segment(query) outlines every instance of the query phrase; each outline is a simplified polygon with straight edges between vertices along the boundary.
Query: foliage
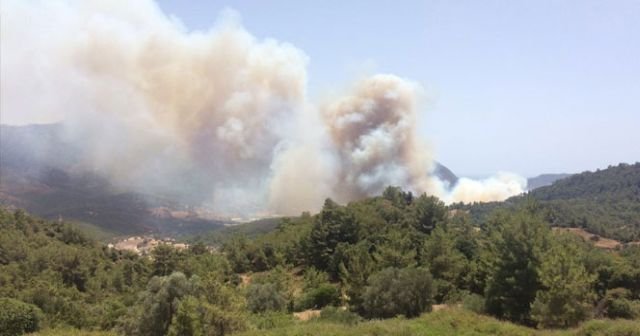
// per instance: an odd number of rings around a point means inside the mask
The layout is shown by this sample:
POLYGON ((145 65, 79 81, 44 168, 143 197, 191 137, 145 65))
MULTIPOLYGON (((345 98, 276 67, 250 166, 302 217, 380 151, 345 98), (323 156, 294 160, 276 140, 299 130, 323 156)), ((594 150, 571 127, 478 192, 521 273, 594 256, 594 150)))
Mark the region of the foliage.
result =
POLYGON ((426 311, 430 311, 431 307, 433 291, 431 275, 425 268, 408 268, 402 269, 388 268, 377 273, 373 274, 370 280, 370 284, 366 289, 364 295, 364 312, 368 317, 387 318, 394 317, 400 315, 408 317, 415 317, 426 311))
POLYGON ((248 308, 251 312, 256 313, 271 311, 281 311, 286 309, 287 305, 287 301, 286 294, 279 290, 277 284, 268 283, 263 284, 250 284, 247 290, 247 298, 248 308))
POLYGON ((128 334, 156 336, 166 335, 180 306, 181 299, 194 291, 193 278, 190 282, 183 273, 173 273, 168 276, 157 276, 151 279, 145 291, 140 294, 140 309, 134 310, 133 325, 127 325, 125 330, 128 334))
POLYGON ((588 317, 592 309, 595 296, 592 290, 595 277, 588 273, 581 261, 581 251, 571 236, 562 235, 554 239, 551 247, 546 251, 539 269, 539 274, 542 288, 537 292, 535 300, 532 305, 532 317, 541 327, 567 327, 574 326, 588 317))
POLYGON ((253 328, 259 330, 266 330, 286 327, 294 324, 296 320, 293 315, 286 312, 277 312, 272 311, 256 314, 252 314, 248 317, 253 328))
POLYGON ((354 325, 361 322, 364 319, 357 314, 341 308, 329 306, 321 310, 318 320, 342 324, 349 325, 354 325))
POLYGON ((538 188, 530 192, 525 196, 516 196, 509 199, 504 202, 480 203, 467 206, 458 204, 457 208, 469 210, 478 225, 484 223, 492 211, 498 208, 513 209, 526 202, 526 198, 532 198, 537 200, 544 211, 546 219, 552 226, 573 227, 581 227, 594 234, 627 242, 636 240, 640 240, 640 162, 633 164, 621 164, 592 172, 583 172, 557 181, 549 186, 538 188))
POLYGON ((452 335, 471 336, 639 336, 640 322, 636 321, 604 320, 596 320, 590 321, 576 329, 556 331, 537 330, 488 317, 457 308, 451 308, 425 314, 415 319, 396 318, 383 320, 364 321, 354 324, 347 324, 320 319, 316 319, 306 322, 294 324, 288 324, 268 330, 251 330, 239 334, 239 336, 274 336, 319 335, 346 336, 356 335, 371 336, 385 335, 390 336, 425 335, 434 336, 448 336, 452 335))
POLYGON ((37 331, 38 330, 41 317, 41 313, 40 309, 33 305, 22 302, 14 299, 6 298, 0 298, 0 336, 7 336, 20 335, 24 333, 37 331))
POLYGON ((315 221, 309 237, 309 257, 310 263, 318 269, 327 270, 334 278, 337 277, 338 269, 334 267, 331 259, 339 243, 353 243, 357 241, 358 226, 355 216, 345 208, 338 205, 330 199, 327 199, 320 214, 315 221))
POLYGON ((485 313, 485 302, 484 297, 478 294, 468 293, 462 297, 462 306, 466 309, 473 312, 480 314, 485 313))
POLYGON ((530 324, 530 305, 534 300, 541 285, 538 270, 542 262, 543 252, 547 249, 550 231, 542 219, 529 209, 523 209, 514 213, 498 213, 490 220, 490 239, 487 246, 487 252, 490 275, 487 281, 486 295, 486 309, 490 314, 516 322, 530 324))
POLYGON ((608 318, 636 319, 640 317, 640 301, 634 300, 633 301, 631 293, 628 289, 622 288, 614 288, 616 289, 609 290, 601 301, 599 305, 602 311, 602 315, 608 318))
MULTIPOLYGON (((419 334, 522 335, 547 334, 475 314, 486 314, 529 326, 569 328, 590 317, 637 318, 640 305, 640 247, 630 244, 613 251, 599 250, 591 244, 549 229, 556 217, 548 206, 553 199, 538 201, 527 198, 517 202, 509 201, 479 222, 460 205, 446 206, 436 198, 425 194, 415 196, 396 187, 388 187, 381 196, 365 198, 342 206, 328 199, 321 212, 269 222, 270 230, 243 236, 241 228, 226 237, 221 247, 205 246, 202 240, 181 251, 164 244, 145 257, 109 248, 64 223, 45 222, 20 211, 0 211, 0 296, 38 307, 47 334, 90 334, 95 330, 113 331, 129 335, 224 335, 241 332, 267 334, 333 334, 408 335, 419 334), (319 317, 307 322, 296 321, 291 313, 297 310, 323 308, 319 317), (431 308, 432 303, 444 303, 446 313, 436 312, 420 316, 431 308), (384 321, 369 321, 365 319, 390 318, 384 321)), ((623 334, 638 323, 621 321, 585 321, 583 325, 550 334, 623 334)), ((581 194, 577 185, 570 195, 590 195, 591 186, 581 194)), ((605 190, 628 190, 625 183, 605 190)), ((623 180, 634 174, 619 176, 623 180)))
POLYGON ((447 233, 443 228, 437 227, 431 234, 427 240, 421 254, 421 263, 427 265, 435 280, 436 286, 435 298, 437 302, 443 302, 457 289, 465 287, 465 282, 464 275, 468 273, 468 261, 464 255, 455 246, 455 241, 451 234, 447 233))
POLYGON ((296 305, 296 310, 319 309, 328 306, 335 306, 339 305, 341 300, 338 288, 334 285, 327 283, 323 283, 314 288, 306 290, 296 305))
POLYGON ((312 267, 305 271, 303 281, 302 295, 298 299, 295 306, 295 310, 299 311, 309 309, 319 309, 331 305, 339 305, 341 301, 341 294, 339 288, 335 285, 330 283, 327 274, 312 267))

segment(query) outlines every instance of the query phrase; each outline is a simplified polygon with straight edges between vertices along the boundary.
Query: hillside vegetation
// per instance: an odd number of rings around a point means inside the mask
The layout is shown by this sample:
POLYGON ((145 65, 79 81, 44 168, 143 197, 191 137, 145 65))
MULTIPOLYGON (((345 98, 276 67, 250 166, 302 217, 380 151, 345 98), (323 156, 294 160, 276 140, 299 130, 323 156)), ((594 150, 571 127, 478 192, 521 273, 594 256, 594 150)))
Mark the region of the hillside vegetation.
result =
POLYGON ((254 330, 238 334, 244 336, 279 336, 318 335, 345 336, 357 335, 368 336, 380 335, 397 336, 417 335, 440 336, 458 335, 463 336, 592 336, 616 335, 635 336, 640 335, 640 322, 634 321, 617 321, 605 320, 591 321, 577 328, 566 330, 537 330, 502 321, 458 308, 453 308, 425 314, 415 319, 396 318, 392 319, 363 322, 358 324, 346 324, 339 321, 332 321, 330 317, 323 317, 307 322, 294 323, 284 326, 267 330, 254 330))
POLYGON ((484 223, 492 211, 498 208, 513 209, 533 199, 545 210, 545 220, 554 226, 567 227, 579 227, 597 235, 620 240, 624 242, 640 240, 640 163, 633 164, 622 164, 593 172, 586 172, 558 180, 549 186, 541 187, 531 191, 525 195, 513 197, 503 202, 498 202, 468 205, 457 204, 453 207, 470 211, 477 225, 484 223))
POLYGON ((327 199, 320 213, 281 220, 272 231, 249 238, 240 231, 228 236, 219 250, 210 250, 204 243, 193 242, 188 250, 180 251, 166 245, 158 246, 148 258, 114 250, 95 242, 67 224, 36 219, 20 211, 0 211, 0 296, 12 314, 0 315, 0 322, 15 334, 41 329, 43 335, 80 333, 68 330, 103 331, 128 335, 227 335, 236 333, 285 335, 410 334, 543 334, 550 328, 561 334, 592 335, 633 335, 640 313, 640 247, 630 246, 614 252, 602 250, 572 235, 552 232, 545 218, 546 211, 534 202, 494 212, 478 228, 464 211, 453 214, 438 198, 412 194, 390 186, 382 195, 342 205, 327 199), (322 310, 319 320, 298 322, 291 313, 309 310, 322 310), (450 308, 430 314, 435 303, 450 308))
POLYGON ((640 162, 632 165, 622 164, 593 172, 587 172, 569 177, 558 181, 552 185, 534 190, 529 194, 543 205, 548 207, 551 213, 549 219, 553 225, 582 227, 591 232, 604 236, 627 241, 640 239, 640 162))

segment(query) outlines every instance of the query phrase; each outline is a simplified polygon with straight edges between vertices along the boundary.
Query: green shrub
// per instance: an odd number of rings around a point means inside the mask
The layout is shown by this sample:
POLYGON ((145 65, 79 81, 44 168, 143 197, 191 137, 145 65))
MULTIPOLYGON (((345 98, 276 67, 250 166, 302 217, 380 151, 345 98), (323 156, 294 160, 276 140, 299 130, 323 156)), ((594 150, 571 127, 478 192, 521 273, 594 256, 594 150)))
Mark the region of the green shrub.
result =
POLYGON ((354 325, 362 321, 361 317, 355 313, 349 311, 342 308, 334 307, 325 307, 321 312, 318 318, 319 320, 348 325, 354 325))
POLYGON ((623 298, 616 298, 610 300, 607 307, 606 316, 610 318, 636 319, 636 318, 640 317, 640 302, 623 298))
POLYGON ((264 312, 266 313, 254 314, 249 315, 249 322, 255 329, 262 330, 287 327, 295 323, 295 319, 292 314, 281 312, 264 312))
POLYGON ((365 316, 372 318, 388 318, 403 315, 407 317, 415 317, 426 311, 430 311, 432 302, 433 292, 433 283, 431 275, 429 271, 423 268, 406 268, 402 269, 392 268, 388 268, 370 276, 370 286, 367 286, 363 297, 364 300, 363 305, 365 316))
POLYGON ((33 332, 38 330, 42 312, 41 312, 39 308, 33 305, 25 303, 21 301, 9 298, 0 298, 0 336, 7 336, 20 335, 24 333, 33 332))
POLYGON ((634 321, 617 320, 613 321, 607 320, 592 320, 584 323, 580 329, 576 334, 576 336, 640 336, 640 322, 634 321))
POLYGON ((247 305, 250 311, 254 313, 259 313, 269 311, 281 311, 285 309, 287 305, 287 299, 284 293, 278 289, 277 285, 270 283, 263 284, 251 284, 247 289, 247 305))
POLYGON ((631 300, 632 295, 630 291, 624 288, 615 288, 607 291, 605 298, 605 307, 603 312, 605 317, 612 318, 635 319, 640 317, 640 301, 631 300))
POLYGON ((483 314, 485 311, 485 300, 483 296, 476 294, 470 293, 463 297, 462 302, 463 307, 466 309, 479 314, 483 314))
POLYGON ((321 284, 316 288, 310 290, 304 294, 296 306, 297 310, 315 309, 319 309, 327 306, 340 304, 340 292, 337 287, 328 283, 324 283, 326 284, 321 284))

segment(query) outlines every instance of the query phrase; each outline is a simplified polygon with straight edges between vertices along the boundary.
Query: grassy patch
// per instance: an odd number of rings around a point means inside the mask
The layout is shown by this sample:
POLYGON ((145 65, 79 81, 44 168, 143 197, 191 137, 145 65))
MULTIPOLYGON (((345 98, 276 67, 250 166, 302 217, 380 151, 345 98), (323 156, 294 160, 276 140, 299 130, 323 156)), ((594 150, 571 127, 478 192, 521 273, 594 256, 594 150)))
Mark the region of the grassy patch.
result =
POLYGON ((102 241, 106 241, 119 235, 118 234, 107 230, 98 226, 94 224, 89 223, 80 221, 71 220, 65 222, 76 228, 85 234, 89 237, 95 240, 102 241))
POLYGON ((91 331, 72 329, 49 329, 28 335, 35 336, 117 336, 118 334, 113 332, 99 331, 91 331))
POLYGON ((452 335, 465 336, 576 336, 640 336, 640 321, 596 320, 588 322, 576 329, 566 330, 538 330, 517 325, 474 313, 460 308, 452 308, 422 315, 421 317, 414 319, 395 318, 393 319, 362 322, 354 325, 349 325, 317 319, 306 322, 296 321, 287 325, 268 330, 253 330, 238 334, 244 336, 272 335, 285 336, 317 336, 321 335, 342 336, 358 335, 373 336, 408 336, 413 335, 446 336, 452 335))

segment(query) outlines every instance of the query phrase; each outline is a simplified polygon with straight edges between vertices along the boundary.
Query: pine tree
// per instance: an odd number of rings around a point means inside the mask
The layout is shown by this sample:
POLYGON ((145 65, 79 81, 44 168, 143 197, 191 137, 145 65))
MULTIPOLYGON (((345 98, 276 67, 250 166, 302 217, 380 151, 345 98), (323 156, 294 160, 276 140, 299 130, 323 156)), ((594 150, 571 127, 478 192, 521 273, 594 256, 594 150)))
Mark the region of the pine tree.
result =
POLYGON ((332 264, 332 257, 338 244, 342 242, 353 243, 357 242, 357 234, 358 226, 354 215, 347 209, 338 205, 330 199, 327 199, 320 214, 317 218, 310 234, 309 247, 310 260, 312 265, 319 269, 328 271, 335 279, 338 275, 338 268, 329 269, 332 264))
POLYGON ((464 255, 455 248, 455 242, 450 234, 440 227, 438 227, 431 232, 423 250, 421 264, 428 267, 436 282, 437 292, 435 297, 437 302, 443 301, 447 296, 457 288, 461 287, 462 279, 468 266, 468 262, 464 255))
POLYGON ((592 289, 596 277, 588 273, 583 264, 581 256, 582 252, 572 237, 563 236, 554 241, 551 248, 545 253, 539 271, 542 288, 537 294, 532 306, 532 316, 540 327, 570 327, 587 318, 593 306, 595 295, 592 289))
POLYGON ((427 196, 426 194, 422 194, 421 196, 415 199, 411 205, 410 210, 411 211, 410 224, 417 230, 424 233, 430 233, 436 226, 445 222, 447 214, 447 210, 443 202, 433 196, 427 196))
POLYGON ((499 213, 488 224, 492 231, 489 238, 488 251, 484 255, 489 268, 487 286, 485 295, 487 312, 500 318, 505 318, 515 322, 531 324, 530 309, 540 285, 538 268, 540 267, 542 254, 548 244, 550 230, 544 221, 530 209, 522 209, 514 213, 499 213))

